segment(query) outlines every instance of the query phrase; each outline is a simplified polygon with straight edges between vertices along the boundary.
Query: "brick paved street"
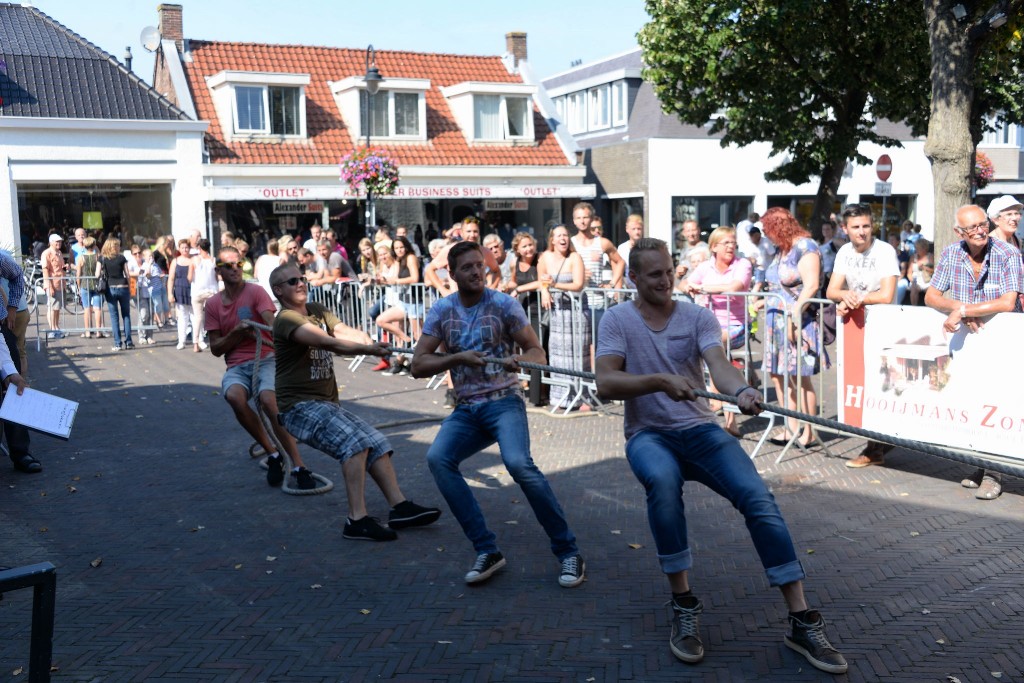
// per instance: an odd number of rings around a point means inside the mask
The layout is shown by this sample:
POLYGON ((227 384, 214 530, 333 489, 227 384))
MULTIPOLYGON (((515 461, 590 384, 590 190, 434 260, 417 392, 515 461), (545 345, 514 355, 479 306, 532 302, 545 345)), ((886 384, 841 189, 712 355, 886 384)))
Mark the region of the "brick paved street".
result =
MULTIPOLYGON (((447 511, 434 527, 403 532, 394 544, 357 543, 340 537, 345 501, 339 466, 327 457, 304 449, 310 467, 334 480, 337 488, 323 496, 289 496, 267 486, 261 469, 246 453, 249 441, 218 394, 223 363, 209 355, 174 350, 171 332, 160 332, 156 346, 113 355, 98 341, 62 340, 31 356, 33 386, 82 402, 71 442, 33 436, 45 472, 29 477, 0 462, 0 564, 15 566, 48 560, 58 566, 54 680, 73 681, 816 681, 829 679, 782 645, 785 610, 780 595, 768 587, 742 521, 727 503, 695 484, 685 490, 695 565, 691 583, 706 605, 702 623, 707 657, 698 667, 676 662, 667 648, 666 583, 659 571, 645 518, 643 495, 622 456, 621 418, 614 413, 566 420, 530 415, 535 459, 551 478, 588 562, 588 582, 574 590, 561 589, 546 538, 492 449, 467 462, 466 471, 510 566, 480 588, 462 583, 474 553, 447 511)), ((841 458, 861 449, 861 440, 831 439, 832 459, 817 450, 773 466, 774 448, 756 459, 787 517, 808 575, 808 598, 823 609, 833 638, 850 660, 850 681, 1020 681, 1024 606, 1019 569, 1024 563, 1022 484, 1012 480, 998 501, 980 502, 957 484, 969 468, 901 450, 890 454, 887 467, 848 470, 841 458)), ((407 377, 381 378, 364 366, 353 375, 337 363, 349 408, 376 424, 444 414, 442 395, 407 377)), ((423 460, 438 423, 421 422, 390 428, 399 480, 410 499, 444 507, 423 460)), ((31 591, 7 593, 0 605, 0 680, 26 680, 28 656, 31 591)), ((388 513, 378 490, 369 485, 370 514, 388 513)), ((743 425, 750 435, 759 419, 743 425)))

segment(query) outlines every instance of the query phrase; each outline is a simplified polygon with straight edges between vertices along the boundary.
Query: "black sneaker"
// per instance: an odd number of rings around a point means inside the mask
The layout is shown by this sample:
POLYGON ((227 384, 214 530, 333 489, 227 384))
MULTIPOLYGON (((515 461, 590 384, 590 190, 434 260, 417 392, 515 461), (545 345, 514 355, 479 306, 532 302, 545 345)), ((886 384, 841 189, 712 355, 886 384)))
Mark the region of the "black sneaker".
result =
POLYGON ((397 539, 397 533, 389 528, 380 525, 378 520, 369 516, 367 516, 355 521, 347 518, 343 533, 344 538, 352 540, 385 541, 392 541, 397 539))
POLYGON ((579 585, 585 580, 585 562, 580 554, 575 554, 562 560, 559 578, 559 583, 562 587, 571 588, 579 585))
POLYGON ((388 526, 393 529, 401 529, 419 526, 425 526, 437 521, 441 514, 441 510, 436 508, 429 508, 418 505, 411 501, 406 500, 393 507, 389 514, 388 526))
POLYGON ((697 663, 703 660, 704 652, 699 630, 699 616, 703 610, 702 602, 698 598, 691 596, 683 599, 687 606, 678 605, 675 599, 669 601, 671 626, 670 647, 673 654, 677 659, 687 663, 697 663))
POLYGON ((317 484, 311 471, 304 467, 302 467, 294 471, 290 474, 295 478, 296 485, 295 488, 302 490, 311 490, 316 488, 317 484))
POLYGON ((271 486, 276 487, 282 485, 284 478, 283 458, 280 456, 267 458, 267 483, 271 486))
POLYGON ((500 552, 493 553, 483 553, 478 556, 472 568, 464 577, 467 584, 479 583, 487 580, 496 572, 506 566, 506 560, 500 552))
POLYGON ((792 615, 789 617, 792 633, 785 636, 785 643, 787 647, 803 655, 811 665, 820 670, 834 674, 841 674, 847 671, 848 666, 844 656, 830 644, 825 633, 825 621, 816 610, 808 610, 802 620, 792 615))
POLYGON ((457 398, 455 393, 453 389, 447 389, 445 395, 445 400, 444 407, 452 409, 456 406, 457 402, 457 398))
POLYGON ((382 372, 383 375, 392 376, 399 375, 402 369, 402 365, 401 361, 397 359, 393 359, 391 362, 390 367, 382 372))

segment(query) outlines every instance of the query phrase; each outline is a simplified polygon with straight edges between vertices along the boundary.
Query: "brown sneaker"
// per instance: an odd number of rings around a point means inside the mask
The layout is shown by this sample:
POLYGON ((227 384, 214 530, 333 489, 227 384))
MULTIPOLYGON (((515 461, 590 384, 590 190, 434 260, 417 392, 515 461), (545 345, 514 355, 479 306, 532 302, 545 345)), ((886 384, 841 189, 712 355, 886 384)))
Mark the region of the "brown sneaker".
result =
POLYGON ((862 453, 856 457, 845 462, 845 466, 849 468, 861 468, 874 465, 880 465, 884 464, 884 455, 879 455, 875 456, 862 453))
POLYGON ((983 478, 979 487, 975 493, 975 498, 985 500, 993 500, 999 497, 1001 493, 1001 484, 998 478, 986 474, 983 478))
POLYGON ((973 474, 965 478, 961 482, 961 486, 965 488, 974 489, 979 487, 985 475, 985 470, 979 467, 973 474))

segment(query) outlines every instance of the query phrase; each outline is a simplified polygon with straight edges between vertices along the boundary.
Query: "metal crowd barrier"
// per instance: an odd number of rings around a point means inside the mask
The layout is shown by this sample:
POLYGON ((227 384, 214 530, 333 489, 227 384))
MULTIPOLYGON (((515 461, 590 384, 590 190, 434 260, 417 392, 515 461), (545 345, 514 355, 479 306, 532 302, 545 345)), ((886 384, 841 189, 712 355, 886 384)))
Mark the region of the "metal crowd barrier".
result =
MULTIPOLYGON (((97 278, 93 276, 76 277, 69 274, 64 280, 64 303, 60 310, 60 330, 66 334, 105 333, 110 335, 112 331, 111 321, 106 321, 109 316, 108 304, 105 297, 101 294, 101 303, 96 309, 100 311, 100 325, 86 324, 85 315, 82 298, 82 289, 94 293, 97 278)), ((151 332, 158 328, 153 322, 153 308, 149 287, 139 286, 136 277, 132 276, 136 293, 130 300, 132 333, 151 332)), ((41 288, 35 294, 37 303, 34 318, 37 340, 37 351, 41 349, 41 343, 48 343, 51 338, 47 316, 49 298, 45 290, 41 288)), ((166 293, 167 275, 156 276, 164 283, 163 292, 166 293)), ((161 296, 157 287, 155 294, 161 296)), ((163 315, 168 316, 169 311, 165 311, 163 315)))
POLYGON ((56 590, 56 567, 48 561, 36 564, 0 571, 0 593, 32 587, 33 593, 28 682, 33 683, 48 683, 50 679, 54 626, 56 590))

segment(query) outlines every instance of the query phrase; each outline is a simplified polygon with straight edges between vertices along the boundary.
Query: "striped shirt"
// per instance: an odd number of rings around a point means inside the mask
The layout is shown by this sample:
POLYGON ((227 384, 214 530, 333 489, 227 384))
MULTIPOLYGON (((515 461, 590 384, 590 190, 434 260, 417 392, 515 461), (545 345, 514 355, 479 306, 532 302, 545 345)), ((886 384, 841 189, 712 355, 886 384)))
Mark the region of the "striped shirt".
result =
MULTIPOLYGON (((939 292, 949 291, 951 299, 965 304, 978 303, 995 300, 1009 292, 1024 293, 1024 268, 1020 251, 1007 243, 990 238, 984 250, 982 267, 979 276, 975 279, 968 249, 965 240, 949 245, 942 251, 933 276, 929 284, 939 292)), ((1021 305, 1019 296, 1014 311, 1021 312, 1021 305)))

